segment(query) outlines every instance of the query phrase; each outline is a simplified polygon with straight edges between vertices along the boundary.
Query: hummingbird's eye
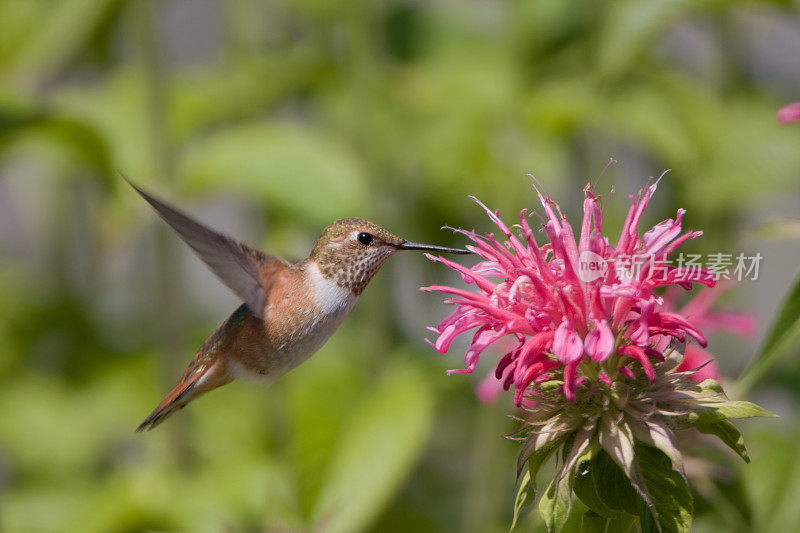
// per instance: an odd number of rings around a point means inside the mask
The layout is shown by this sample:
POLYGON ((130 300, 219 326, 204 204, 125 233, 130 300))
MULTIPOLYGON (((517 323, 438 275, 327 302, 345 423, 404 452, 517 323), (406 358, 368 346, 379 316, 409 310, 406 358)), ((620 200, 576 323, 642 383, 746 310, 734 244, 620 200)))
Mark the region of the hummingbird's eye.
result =
POLYGON ((372 242, 373 238, 374 237, 370 234, 365 232, 362 232, 358 234, 357 238, 359 242, 363 245, 368 245, 372 242))

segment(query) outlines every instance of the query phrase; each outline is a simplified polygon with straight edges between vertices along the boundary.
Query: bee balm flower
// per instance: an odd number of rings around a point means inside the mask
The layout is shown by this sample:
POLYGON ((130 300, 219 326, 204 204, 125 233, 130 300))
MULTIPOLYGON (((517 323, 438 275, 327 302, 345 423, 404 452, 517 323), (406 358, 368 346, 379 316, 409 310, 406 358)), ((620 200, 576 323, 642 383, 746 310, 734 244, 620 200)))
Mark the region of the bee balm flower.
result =
POLYGON ((719 437, 745 460, 749 460, 738 430, 726 419, 772 415, 751 403, 729 401, 713 378, 700 381, 697 367, 680 367, 685 358, 676 346, 690 339, 705 348, 706 340, 698 326, 712 318, 706 311, 713 298, 707 295, 677 311, 655 291, 665 287, 714 286, 716 276, 703 268, 670 265, 670 256, 684 241, 700 236, 702 232, 682 232, 683 211, 645 231, 640 230, 645 209, 657 186, 657 181, 634 197, 617 242, 612 243, 602 232, 603 211, 591 187, 584 188, 583 219, 577 236, 556 203, 536 189, 544 211, 543 227, 546 238, 540 243, 522 210, 515 231, 476 199, 503 236, 498 239, 491 233, 481 236, 474 231, 457 230, 475 243, 467 247, 483 259, 470 268, 441 257, 428 256, 457 271, 472 290, 442 285, 422 289, 446 293, 456 309, 432 331, 439 336, 431 345, 444 354, 457 336, 475 330, 465 356, 465 368, 449 372, 471 373, 488 346, 503 347, 494 373, 506 390, 514 387, 514 402, 525 410, 519 435, 525 442, 518 460, 519 490, 514 514, 534 499, 537 470, 553 454, 560 458, 558 470, 538 505, 549 530, 559 530, 568 516, 573 492, 590 508, 592 523, 607 531, 621 515, 632 515, 642 524, 655 522, 658 530, 687 531, 691 524, 692 501, 674 431, 692 427, 719 437), (628 479, 630 486, 619 485, 620 479, 628 479))
POLYGON ((640 366, 651 380, 655 379, 651 359, 664 360, 663 352, 656 348, 664 338, 684 341, 689 336, 705 347, 706 341, 702 333, 681 315, 664 309, 662 299, 653 291, 672 284, 688 288, 697 283, 713 287, 715 276, 707 270, 669 265, 670 254, 684 241, 700 236, 702 232, 680 233, 684 210, 679 209, 675 218, 666 220, 641 233, 639 228, 643 212, 658 184, 654 183, 634 198, 618 241, 613 245, 602 233, 602 210, 594 193, 588 186, 584 191, 583 218, 578 239, 557 204, 536 189, 546 215, 544 230, 549 242, 539 244, 523 210, 520 214, 519 237, 496 214, 478 201, 504 236, 502 244, 491 234, 479 236, 473 231, 458 230, 476 243, 467 247, 485 260, 469 268, 441 257, 428 256, 458 271, 466 283, 476 285, 478 293, 448 286, 430 286, 422 290, 449 293, 456 310, 432 330, 439 335, 433 347, 444 354, 456 336, 478 327, 465 357, 466 369, 451 371, 472 373, 483 350, 503 337, 514 336, 517 341, 499 362, 494 373, 506 390, 515 387, 515 403, 519 406, 528 387, 537 380, 546 379, 556 367, 564 374, 563 394, 571 401, 578 383, 587 376, 580 363, 591 362, 591 377, 610 385, 614 380, 631 378, 634 366, 640 366))

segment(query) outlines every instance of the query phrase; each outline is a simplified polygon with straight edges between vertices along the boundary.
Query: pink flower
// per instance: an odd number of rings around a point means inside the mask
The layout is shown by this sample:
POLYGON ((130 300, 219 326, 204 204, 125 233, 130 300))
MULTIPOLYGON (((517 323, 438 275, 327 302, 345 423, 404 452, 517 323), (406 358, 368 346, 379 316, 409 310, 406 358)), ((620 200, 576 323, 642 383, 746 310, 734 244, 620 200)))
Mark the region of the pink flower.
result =
MULTIPOLYGON (((584 189, 583 217, 578 238, 555 202, 535 187, 544 211, 543 228, 549 242, 539 245, 523 209, 515 233, 497 215, 477 200, 503 235, 499 242, 493 234, 477 235, 475 231, 457 230, 475 243, 467 247, 484 259, 470 268, 441 257, 427 256, 459 272, 466 283, 475 286, 476 292, 448 286, 430 286, 422 290, 443 292, 453 297, 445 301, 457 308, 433 330, 438 336, 433 346, 440 353, 446 353, 454 338, 469 331, 476 330, 465 356, 466 368, 449 372, 472 373, 485 349, 501 339, 512 339, 495 369, 495 377, 502 380, 503 389, 515 388, 514 404, 520 406, 531 385, 557 377, 563 380, 563 394, 573 402, 576 388, 586 379, 608 385, 619 379, 631 379, 638 368, 652 381, 655 377, 651 359, 662 360, 671 339, 684 342, 689 336, 705 347, 706 341, 697 324, 670 310, 653 290, 674 285, 689 289, 695 282, 711 287, 715 282, 714 274, 704 269, 669 265, 669 256, 683 241, 700 236, 702 232, 681 233, 683 210, 679 209, 675 218, 663 221, 642 234, 639 230, 643 213, 657 186, 657 181, 635 196, 615 246, 602 233, 602 207, 591 186, 584 189)), ((482 392, 491 393, 491 386, 487 384, 482 392)))
POLYGON ((515 389, 514 402, 522 407, 520 428, 510 436, 524 440, 517 462, 518 488, 514 517, 535 495, 540 467, 551 457, 556 457, 555 473, 538 505, 548 530, 560 531, 568 517, 572 498, 579 481, 593 483, 594 493, 584 503, 597 505, 592 510, 602 517, 613 503, 602 495, 618 494, 621 475, 647 505, 628 512, 665 529, 689 530, 691 523, 691 494, 675 432, 694 427, 718 436, 745 460, 749 460, 737 429, 726 420, 733 417, 773 416, 750 402, 730 401, 716 380, 692 381, 718 374, 710 355, 690 343, 681 354, 676 344, 692 339, 705 348, 704 328, 726 328, 738 334, 753 332, 751 317, 709 310, 722 289, 704 290, 682 308, 675 305, 678 287, 689 289, 695 282, 713 288, 716 276, 703 268, 670 265, 670 256, 685 240, 699 236, 701 232, 682 232, 683 211, 645 231, 640 231, 643 213, 657 186, 657 181, 634 197, 619 238, 614 245, 602 233, 603 209, 591 186, 584 189, 583 216, 578 237, 551 198, 537 191, 545 213, 542 226, 547 239, 540 246, 523 210, 517 226, 509 227, 492 211, 479 202, 503 236, 458 230, 474 242, 468 248, 482 258, 470 268, 444 258, 427 256, 457 271, 472 289, 433 285, 422 290, 444 292, 456 309, 435 328, 434 349, 446 353, 455 338, 470 331, 472 341, 465 352, 465 368, 448 372, 472 373, 486 349, 502 354, 491 377, 480 384, 477 391, 482 400, 493 396, 499 388, 515 389), (669 510, 657 504, 669 498, 682 503, 669 510), (649 483, 646 477, 667 479, 668 483, 649 483))
POLYGON ((778 110, 776 114, 776 118, 778 122, 785 123, 796 122, 800 122, 800 102, 795 102, 787 105, 778 110))

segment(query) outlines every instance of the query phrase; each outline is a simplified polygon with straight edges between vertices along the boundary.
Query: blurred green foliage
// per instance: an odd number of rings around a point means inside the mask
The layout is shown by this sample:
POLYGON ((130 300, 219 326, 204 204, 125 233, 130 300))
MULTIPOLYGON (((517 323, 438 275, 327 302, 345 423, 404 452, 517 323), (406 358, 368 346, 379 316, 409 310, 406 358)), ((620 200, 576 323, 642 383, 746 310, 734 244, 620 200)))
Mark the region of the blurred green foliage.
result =
MULTIPOLYGON (((461 365, 457 349, 438 357, 421 342, 425 328, 447 313, 435 298, 414 291, 447 275, 417 256, 393 259, 366 292, 352 317, 317 356, 269 389, 238 383, 209 395, 152 433, 137 436, 132 430, 168 389, 197 346, 236 304, 213 291, 211 275, 184 275, 194 265, 119 177, 120 171, 206 220, 222 200, 229 221, 253 228, 254 243, 285 257, 302 258, 319 229, 337 217, 366 216, 410 238, 455 246, 457 238, 438 229, 444 224, 490 230, 490 225, 465 196, 472 193, 508 216, 535 204, 526 173, 535 172, 567 213, 577 213, 580 188, 613 156, 622 161, 600 182, 618 184, 606 213, 611 227, 624 216, 628 196, 652 175, 671 168, 649 215, 654 222, 685 206, 689 226, 707 230, 697 249, 734 251, 758 211, 797 193, 800 170, 800 128, 779 128, 772 118, 800 73, 780 70, 780 57, 796 58, 800 50, 776 47, 777 60, 760 69, 755 40, 789 24, 796 44, 800 33, 798 6, 790 2, 541 0, 529 2, 289 1, 4 0, 0 2, 0 440, 0 529, 7 531, 505 531, 511 522, 515 444, 500 438, 514 427, 508 404, 481 405, 470 391, 476 380, 445 377, 442 369, 461 365)), ((725 453, 699 469, 697 531, 787 531, 795 527, 800 476, 795 476, 798 386, 784 375, 760 382, 788 403, 783 424, 744 425, 754 463, 744 468, 725 453)), ((751 358, 753 346, 726 344, 721 366, 735 373, 751 358)), ((542 529, 532 515, 521 526, 542 529)))

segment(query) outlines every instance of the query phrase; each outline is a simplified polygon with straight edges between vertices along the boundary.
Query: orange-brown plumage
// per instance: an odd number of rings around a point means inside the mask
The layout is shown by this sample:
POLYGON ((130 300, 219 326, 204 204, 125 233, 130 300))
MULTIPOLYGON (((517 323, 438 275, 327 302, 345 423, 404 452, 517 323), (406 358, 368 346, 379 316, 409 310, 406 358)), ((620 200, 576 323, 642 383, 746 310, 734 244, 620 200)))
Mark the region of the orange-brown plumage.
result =
POLYGON ((469 253, 464 251, 409 242, 364 219, 352 218, 339 220, 325 228, 308 258, 294 265, 287 264, 274 257, 207 228, 182 213, 133 186, 137 191, 244 303, 209 337, 197 353, 172 391, 139 427, 139 431, 155 427, 176 411, 203 394, 239 378, 273 381, 303 362, 323 345, 351 310, 360 294, 383 263, 398 250, 409 249, 469 253))

